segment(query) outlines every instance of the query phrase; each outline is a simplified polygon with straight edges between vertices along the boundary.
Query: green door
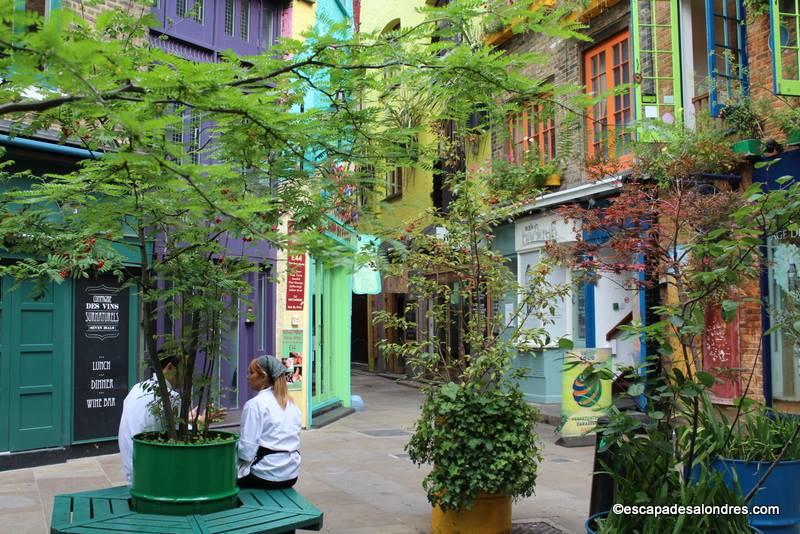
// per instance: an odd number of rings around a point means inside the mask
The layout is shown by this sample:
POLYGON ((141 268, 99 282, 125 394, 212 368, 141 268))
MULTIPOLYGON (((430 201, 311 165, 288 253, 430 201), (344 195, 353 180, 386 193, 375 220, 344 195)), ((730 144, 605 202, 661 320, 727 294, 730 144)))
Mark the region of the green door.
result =
POLYGON ((32 284, 26 283, 10 292, 13 281, 7 278, 2 280, 0 335, 0 401, 0 450, 18 451, 62 445, 65 361, 68 354, 70 309, 67 304, 69 284, 51 285, 40 299, 31 297, 32 284))

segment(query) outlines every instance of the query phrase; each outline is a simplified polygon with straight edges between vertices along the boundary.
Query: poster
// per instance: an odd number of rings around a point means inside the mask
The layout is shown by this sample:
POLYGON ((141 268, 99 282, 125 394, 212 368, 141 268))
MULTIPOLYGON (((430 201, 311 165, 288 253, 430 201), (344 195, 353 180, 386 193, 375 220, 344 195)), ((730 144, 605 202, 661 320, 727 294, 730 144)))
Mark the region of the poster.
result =
POLYGON ((302 311, 304 308, 305 286, 306 254, 298 254, 296 255, 288 255, 287 260, 286 303, 286 311, 302 311))
POLYGON ((304 374, 304 361, 305 361, 303 349, 304 331, 295 329, 283 329, 281 336, 281 348, 279 356, 282 362, 290 371, 288 378, 289 390, 301 390, 303 386, 302 381, 304 374))
POLYGON ((129 336, 129 291, 120 287, 113 279, 78 279, 75 286, 75 312, 74 441, 113 437, 117 435, 124 399, 128 392, 129 336))
POLYGON ((603 415, 612 402, 612 384, 610 379, 598 380, 591 384, 586 384, 584 374, 590 363, 605 365, 610 365, 611 350, 607 348, 591 348, 566 351, 564 359, 564 368, 562 372, 562 426, 560 430, 561 437, 578 437, 592 432, 597 423, 597 419, 603 415))

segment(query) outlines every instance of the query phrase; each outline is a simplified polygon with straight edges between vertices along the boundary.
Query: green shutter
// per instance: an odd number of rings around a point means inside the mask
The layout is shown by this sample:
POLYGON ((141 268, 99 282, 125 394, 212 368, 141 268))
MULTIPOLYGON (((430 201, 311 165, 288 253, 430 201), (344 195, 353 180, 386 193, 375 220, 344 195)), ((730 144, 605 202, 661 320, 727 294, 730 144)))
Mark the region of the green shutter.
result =
POLYGON ((795 96, 800 96, 800 45, 797 40, 800 35, 800 0, 771 0, 771 31, 775 90, 776 94, 795 96))
POLYGON ((679 123, 682 119, 682 103, 679 28, 679 0, 632 0, 632 32, 634 67, 634 95, 640 140, 653 140, 656 136, 657 123, 679 123))

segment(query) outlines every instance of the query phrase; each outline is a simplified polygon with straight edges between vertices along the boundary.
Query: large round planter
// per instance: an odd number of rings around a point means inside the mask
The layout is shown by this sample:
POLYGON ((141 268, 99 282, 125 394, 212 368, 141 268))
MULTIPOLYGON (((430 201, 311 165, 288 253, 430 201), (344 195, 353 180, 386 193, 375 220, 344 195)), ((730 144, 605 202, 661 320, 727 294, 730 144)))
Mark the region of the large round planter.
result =
MULTIPOLYGON (((584 524, 587 534, 597 534, 597 520, 605 518, 609 513, 608 511, 595 514, 589 517, 584 524)), ((751 534, 765 534, 757 528, 756 528, 751 525, 751 534)))
POLYGON ((437 506, 433 507, 432 518, 432 534, 511 534, 511 518, 512 500, 510 496, 479 494, 475 499, 471 508, 458 511, 449 510, 445 511, 437 506))
MULTIPOLYGON (((767 534, 800 534, 800 460, 780 461, 749 504, 763 506, 776 505, 780 507, 780 515, 750 515, 750 523, 767 534)), ((771 462, 759 462, 728 459, 718 459, 712 462, 711 467, 721 472, 726 482, 730 487, 734 487, 734 474, 744 495, 748 494, 770 467, 771 462)))
POLYGON ((209 434, 228 439, 219 442, 200 444, 169 444, 145 440, 141 434, 134 437, 132 486, 130 491, 133 509, 139 513, 166 515, 181 515, 206 514, 236 508, 238 496, 236 454, 236 435, 225 432, 214 432, 209 434))

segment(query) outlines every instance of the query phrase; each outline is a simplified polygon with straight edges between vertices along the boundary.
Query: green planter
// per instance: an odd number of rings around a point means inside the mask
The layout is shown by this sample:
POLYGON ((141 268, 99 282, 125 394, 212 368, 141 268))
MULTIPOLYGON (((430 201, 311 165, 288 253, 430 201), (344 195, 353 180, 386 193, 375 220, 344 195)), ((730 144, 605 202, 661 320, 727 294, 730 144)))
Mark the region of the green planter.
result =
POLYGON ((734 142, 732 149, 734 153, 742 154, 746 156, 760 156, 763 154, 763 150, 761 142, 755 139, 746 139, 735 143, 734 142))
POLYGON ((226 441, 204 444, 168 444, 142 439, 146 434, 140 434, 134 437, 132 486, 130 492, 132 499, 132 508, 139 513, 166 515, 181 515, 206 514, 230 509, 237 506, 237 435, 225 432, 210 432, 209 436, 224 437, 226 441))
POLYGON ((789 146, 795 146, 800 145, 800 129, 791 131, 787 134, 786 143, 789 146))

